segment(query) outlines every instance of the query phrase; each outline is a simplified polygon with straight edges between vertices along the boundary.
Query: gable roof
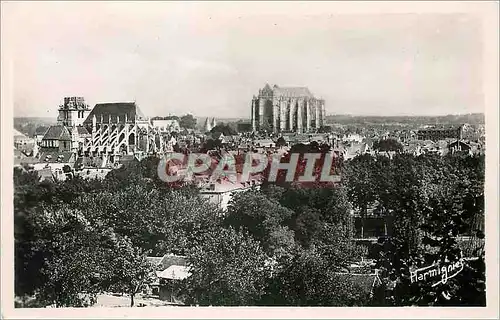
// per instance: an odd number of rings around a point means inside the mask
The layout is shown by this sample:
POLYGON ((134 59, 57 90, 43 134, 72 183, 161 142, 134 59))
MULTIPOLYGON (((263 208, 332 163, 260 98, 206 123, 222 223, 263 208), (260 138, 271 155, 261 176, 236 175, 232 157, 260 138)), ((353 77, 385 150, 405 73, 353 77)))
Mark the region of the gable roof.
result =
POLYGON ((65 126, 59 125, 53 125, 55 126, 50 126, 49 128, 42 139, 43 140, 60 140, 71 141, 71 135, 67 128, 65 126))
POLYGON ((174 280, 183 280, 189 277, 191 274, 188 267, 185 266, 173 265, 162 271, 157 271, 156 274, 159 278, 174 280))
POLYGON ((87 117, 84 122, 85 125, 92 125, 92 120, 94 115, 96 116, 97 122, 101 122, 101 116, 104 123, 108 123, 111 116, 111 123, 117 123, 117 116, 120 122, 124 122, 126 114, 127 121, 146 120, 146 118, 135 102, 117 102, 115 103, 104 103, 96 104, 95 106, 87 117))
POLYGON ((90 134, 86 128, 82 126, 77 126, 76 129, 77 127, 77 131, 79 135, 90 135, 90 134))
POLYGON ((147 260, 156 266, 159 271, 162 271, 167 269, 172 266, 187 266, 187 264, 186 257, 172 254, 168 254, 161 257, 147 257, 147 260))

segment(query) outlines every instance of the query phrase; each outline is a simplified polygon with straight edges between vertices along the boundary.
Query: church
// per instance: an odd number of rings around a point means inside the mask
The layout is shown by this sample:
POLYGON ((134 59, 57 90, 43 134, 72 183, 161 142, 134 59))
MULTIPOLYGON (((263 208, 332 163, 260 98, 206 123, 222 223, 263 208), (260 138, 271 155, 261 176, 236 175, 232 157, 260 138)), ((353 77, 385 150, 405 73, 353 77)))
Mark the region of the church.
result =
POLYGON ((300 133, 317 131, 324 123, 325 111, 324 100, 316 97, 311 93, 307 87, 280 87, 275 85, 271 88, 267 83, 264 88, 259 90, 258 97, 254 96, 252 100, 251 113, 252 131, 285 132, 295 132, 300 133))

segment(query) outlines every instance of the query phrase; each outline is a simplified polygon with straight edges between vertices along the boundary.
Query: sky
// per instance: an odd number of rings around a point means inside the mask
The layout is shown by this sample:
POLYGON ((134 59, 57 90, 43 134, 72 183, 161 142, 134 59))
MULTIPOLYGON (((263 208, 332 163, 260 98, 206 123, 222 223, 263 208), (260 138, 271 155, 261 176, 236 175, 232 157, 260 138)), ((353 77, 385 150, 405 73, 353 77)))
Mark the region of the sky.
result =
POLYGON ((30 2, 8 3, 6 16, 10 19, 9 39, 12 56, 14 116, 57 117, 57 108, 64 96, 83 96, 92 107, 97 103, 119 101, 135 101, 147 116, 181 115, 186 113, 221 118, 250 117, 251 98, 266 84, 284 86, 307 86, 313 94, 324 99, 327 114, 386 115, 436 115, 483 112, 482 37, 481 21, 474 15, 462 13, 407 13, 339 12, 338 8, 324 3, 283 2, 279 3, 125 2, 30 2))

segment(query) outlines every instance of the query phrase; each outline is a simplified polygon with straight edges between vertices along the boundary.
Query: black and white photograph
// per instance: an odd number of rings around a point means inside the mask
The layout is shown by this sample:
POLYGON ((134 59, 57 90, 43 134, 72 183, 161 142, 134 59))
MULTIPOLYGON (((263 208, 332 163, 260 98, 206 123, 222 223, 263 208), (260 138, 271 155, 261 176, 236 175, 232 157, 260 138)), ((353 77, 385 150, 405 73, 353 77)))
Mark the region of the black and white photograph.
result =
POLYGON ((498 2, 356 2, 279 2, 2 1, 2 296, 3 318, 13 319, 23 311, 51 317, 66 309, 65 318, 110 314, 143 318, 151 312, 164 319, 194 312, 198 318, 224 316, 224 310, 233 310, 231 318, 281 317, 287 318, 344 317, 391 317, 416 318, 422 309, 433 318, 444 312, 462 316, 498 318, 498 2), (400 307, 413 307, 402 316, 400 307))

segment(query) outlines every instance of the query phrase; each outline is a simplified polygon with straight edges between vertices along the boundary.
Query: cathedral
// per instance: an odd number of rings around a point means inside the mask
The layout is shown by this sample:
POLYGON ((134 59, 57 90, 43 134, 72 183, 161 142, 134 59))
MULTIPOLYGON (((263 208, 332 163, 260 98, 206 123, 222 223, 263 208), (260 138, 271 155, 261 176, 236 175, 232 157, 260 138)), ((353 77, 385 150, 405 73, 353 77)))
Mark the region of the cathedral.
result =
POLYGON ((275 132, 295 132, 300 133, 317 131, 323 125, 325 115, 324 100, 314 97, 307 87, 280 87, 275 85, 271 88, 267 83, 264 88, 259 90, 258 96, 252 99, 251 115, 252 131, 261 131, 265 130, 275 132))

